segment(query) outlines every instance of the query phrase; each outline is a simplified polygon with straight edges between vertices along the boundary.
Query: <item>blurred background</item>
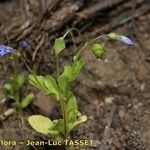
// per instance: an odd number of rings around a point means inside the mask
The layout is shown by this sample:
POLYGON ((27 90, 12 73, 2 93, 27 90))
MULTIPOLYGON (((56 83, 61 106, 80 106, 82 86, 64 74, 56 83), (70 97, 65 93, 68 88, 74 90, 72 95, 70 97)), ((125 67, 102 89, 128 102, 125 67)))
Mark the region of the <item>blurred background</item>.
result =
MULTIPOLYGON (((77 139, 91 139, 95 140, 95 145, 84 149, 90 150, 94 149, 101 150, 150 150, 150 60, 150 0, 0 0, 0 44, 5 44, 17 49, 20 41, 26 39, 29 44, 29 48, 21 52, 26 56, 28 64, 42 74, 55 74, 54 67, 55 69, 52 45, 55 38, 61 36, 70 28, 77 28, 82 35, 81 37, 76 31, 66 38, 67 48, 62 55, 61 60, 62 65, 69 62, 74 54, 77 46, 81 46, 85 41, 93 38, 99 35, 114 32, 130 37, 134 42, 134 47, 129 47, 119 42, 112 42, 107 39, 98 40, 106 46, 106 56, 105 60, 97 60, 88 49, 84 52, 83 57, 86 63, 85 68, 73 86, 73 90, 78 99, 79 107, 82 113, 88 116, 88 121, 77 128, 72 134, 72 138, 77 139), (108 134, 105 133, 105 128, 108 124, 110 129, 108 134)), ((40 91, 36 91, 36 98, 29 109, 25 113, 26 117, 34 113, 38 113, 50 116, 57 116, 60 114, 56 110, 57 104, 44 95, 40 91)), ((20 140, 20 136, 15 128, 17 123, 14 115, 6 120, 0 130, 0 139, 10 138, 20 140)), ((12 70, 8 58, 0 60, 0 79, 1 85, 9 76, 12 70)), ((45 137, 38 136, 29 128, 26 136, 38 140, 45 137)), ((25 67, 20 64, 20 71, 26 71, 25 67)), ((4 97, 3 93, 1 88, 0 100, 4 97)), ((6 109, 10 106, 6 106, 2 109, 6 109)), ((23 149, 17 146, 18 149, 23 149)))

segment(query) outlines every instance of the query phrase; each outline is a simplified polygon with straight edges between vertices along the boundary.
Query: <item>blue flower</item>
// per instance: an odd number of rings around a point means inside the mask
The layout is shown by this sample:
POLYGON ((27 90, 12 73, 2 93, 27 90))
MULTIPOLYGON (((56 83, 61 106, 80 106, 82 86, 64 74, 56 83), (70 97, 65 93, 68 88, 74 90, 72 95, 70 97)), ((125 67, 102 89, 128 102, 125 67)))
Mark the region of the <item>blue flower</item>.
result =
POLYGON ((2 45, 0 45, 0 57, 1 57, 7 54, 12 52, 14 49, 8 46, 2 45))
POLYGON ((129 46, 133 46, 134 44, 132 40, 126 36, 120 35, 119 35, 116 33, 112 32, 106 35, 110 38, 110 39, 120 41, 129 46))
POLYGON ((125 44, 129 46, 133 46, 134 45, 133 41, 129 38, 125 36, 120 36, 121 41, 125 44))
POLYGON ((26 40, 22 40, 21 42, 20 40, 20 46, 24 49, 28 47, 28 42, 26 40))

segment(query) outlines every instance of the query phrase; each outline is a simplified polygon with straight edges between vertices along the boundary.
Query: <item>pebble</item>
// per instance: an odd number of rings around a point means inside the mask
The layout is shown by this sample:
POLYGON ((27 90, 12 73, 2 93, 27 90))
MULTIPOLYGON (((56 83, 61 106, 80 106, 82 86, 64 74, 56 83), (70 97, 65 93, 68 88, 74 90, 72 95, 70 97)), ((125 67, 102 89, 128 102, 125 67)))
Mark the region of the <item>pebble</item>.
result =
POLYGON ((125 111, 121 109, 120 111, 119 109, 118 116, 121 118, 123 118, 125 114, 125 111))
POLYGON ((112 104, 112 103, 114 99, 114 97, 105 97, 105 103, 108 104, 112 104))

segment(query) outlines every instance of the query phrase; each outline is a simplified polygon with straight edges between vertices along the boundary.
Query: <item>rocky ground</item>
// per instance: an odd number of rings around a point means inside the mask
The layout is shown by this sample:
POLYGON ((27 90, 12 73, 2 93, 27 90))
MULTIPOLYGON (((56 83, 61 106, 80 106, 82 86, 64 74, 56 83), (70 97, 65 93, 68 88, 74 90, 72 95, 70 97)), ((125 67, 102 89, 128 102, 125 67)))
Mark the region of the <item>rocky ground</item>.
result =
MULTIPOLYGON (((148 13, 137 18, 134 22, 126 23, 114 29, 117 32, 121 34, 128 35, 132 38, 135 43, 133 47, 129 47, 118 42, 113 42, 106 40, 104 40, 107 52, 105 60, 98 60, 91 54, 90 50, 86 50, 83 55, 86 65, 76 82, 74 84, 72 88, 77 97, 80 111, 88 117, 88 121, 79 126, 71 135, 72 139, 93 139, 95 144, 91 147, 80 147, 75 149, 88 150, 150 150, 150 81, 150 34, 149 36, 150 30, 149 26, 150 14, 148 13), (136 32, 133 32, 133 25, 136 24, 136 32)), ((36 98, 29 108, 25 110, 24 114, 25 120, 25 126, 22 130, 19 126, 19 122, 16 115, 12 115, 7 119, 1 122, 0 131, 0 139, 10 139, 19 141, 30 138, 37 140, 41 139, 46 140, 46 138, 33 131, 26 121, 28 116, 32 114, 43 114, 47 116, 56 117, 60 115, 57 104, 52 100, 42 94, 41 92, 34 89, 36 94, 36 98)), ((1 67, 0 75, 1 81, 1 86, 5 79, 4 77, 12 71, 7 67, 1 67)), ((85 36, 97 31, 99 27, 98 23, 95 23, 87 29, 84 33, 85 36)), ((6 149, 13 150, 28 149, 21 145, 16 147, 2 147, 0 149, 4 150, 6 149)), ((10 108, 9 102, 5 104, 1 104, 0 111, 1 113, 10 108)), ((45 147, 28 147, 29 149, 48 149, 45 147)), ((69 56, 68 57, 66 52, 62 62, 66 62, 69 56)), ((5 98, 1 89, 0 99, 5 98)), ((50 73, 52 69, 54 65, 50 63, 50 73)), ((73 46, 68 49, 73 51, 73 46)), ((64 149, 56 147, 52 149, 64 149)), ((45 70, 43 65, 41 71, 45 70)))

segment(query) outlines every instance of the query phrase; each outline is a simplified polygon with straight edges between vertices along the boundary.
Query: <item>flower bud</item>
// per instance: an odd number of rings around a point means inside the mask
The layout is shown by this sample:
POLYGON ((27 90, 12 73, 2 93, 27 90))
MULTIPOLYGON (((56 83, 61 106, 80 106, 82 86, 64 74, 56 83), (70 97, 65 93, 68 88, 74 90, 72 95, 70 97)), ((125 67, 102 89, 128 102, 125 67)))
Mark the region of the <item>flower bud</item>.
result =
POLYGON ((125 36, 121 36, 121 41, 125 44, 129 46, 133 46, 134 45, 133 41, 129 38, 125 36))
POLYGON ((20 42, 20 46, 24 49, 28 47, 29 44, 28 43, 26 40, 21 40, 20 42))
POLYGON ((115 34, 117 33, 112 32, 106 35, 110 38, 110 39, 120 41, 129 46, 133 46, 134 44, 132 40, 126 36, 115 34))
POLYGON ((104 46, 98 43, 94 43, 96 44, 93 44, 91 48, 92 48, 92 53, 98 58, 102 58, 103 57, 105 53, 105 49, 104 46))
POLYGON ((120 40, 120 36, 117 34, 113 32, 109 32, 111 33, 107 34, 108 37, 113 40, 120 40))

